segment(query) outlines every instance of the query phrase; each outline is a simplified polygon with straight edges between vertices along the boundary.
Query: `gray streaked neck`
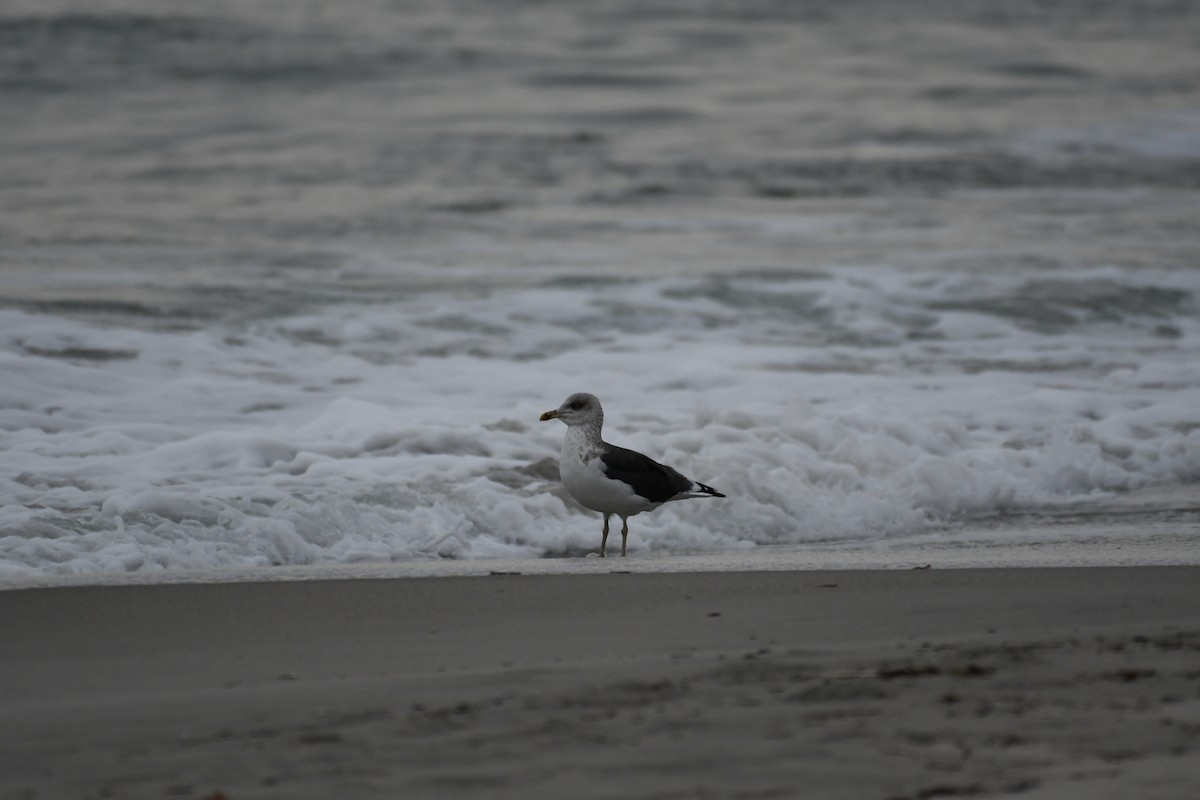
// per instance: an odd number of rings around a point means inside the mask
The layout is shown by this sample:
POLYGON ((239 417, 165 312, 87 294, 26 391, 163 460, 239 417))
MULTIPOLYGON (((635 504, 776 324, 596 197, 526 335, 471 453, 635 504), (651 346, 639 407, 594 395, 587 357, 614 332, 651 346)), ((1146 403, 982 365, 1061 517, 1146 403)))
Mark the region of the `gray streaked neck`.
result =
POLYGON ((601 421, 573 426, 569 426, 563 440, 563 456, 573 455, 585 463, 604 452, 604 447, 601 436, 601 421))

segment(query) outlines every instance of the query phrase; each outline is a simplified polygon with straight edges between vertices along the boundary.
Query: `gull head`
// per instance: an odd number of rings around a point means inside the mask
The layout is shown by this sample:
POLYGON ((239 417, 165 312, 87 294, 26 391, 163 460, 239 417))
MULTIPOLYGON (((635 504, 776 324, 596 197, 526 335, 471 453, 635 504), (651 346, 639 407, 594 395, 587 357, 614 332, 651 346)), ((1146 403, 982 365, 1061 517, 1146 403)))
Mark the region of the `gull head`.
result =
POLYGON ((569 426, 596 424, 601 424, 603 420, 603 412, 599 401, 597 397, 589 393, 580 392, 571 395, 556 409, 543 413, 540 418, 541 422, 558 419, 569 426))

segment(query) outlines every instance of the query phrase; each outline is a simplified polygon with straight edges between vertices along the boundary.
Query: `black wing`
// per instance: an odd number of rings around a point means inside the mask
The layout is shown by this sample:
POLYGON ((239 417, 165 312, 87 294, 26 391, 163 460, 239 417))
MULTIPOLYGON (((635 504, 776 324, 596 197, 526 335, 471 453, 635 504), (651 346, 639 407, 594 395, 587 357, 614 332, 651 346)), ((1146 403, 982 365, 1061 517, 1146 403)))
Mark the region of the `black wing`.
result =
POLYGON ((630 486, 636 494, 656 503, 666 502, 680 493, 691 489, 693 482, 670 467, 661 464, 638 452, 607 444, 607 451, 600 456, 607 477, 624 482, 630 486))

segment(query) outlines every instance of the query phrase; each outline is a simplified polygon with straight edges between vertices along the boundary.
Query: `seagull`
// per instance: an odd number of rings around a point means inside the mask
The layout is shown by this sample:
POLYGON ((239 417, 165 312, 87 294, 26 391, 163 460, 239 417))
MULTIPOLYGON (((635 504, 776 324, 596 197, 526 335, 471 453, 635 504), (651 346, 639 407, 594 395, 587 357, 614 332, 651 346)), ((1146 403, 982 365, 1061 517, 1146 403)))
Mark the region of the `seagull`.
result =
POLYGON ((656 462, 646 455, 604 442, 601 437, 603 410, 597 396, 580 392, 569 396, 559 408, 542 413, 540 421, 559 419, 569 427, 563 441, 559 464, 561 479, 568 492, 584 507, 602 513, 604 518, 599 556, 605 558, 610 516, 615 514, 622 519, 621 557, 626 556, 628 517, 654 509, 666 502, 697 497, 726 497, 710 486, 691 480, 672 468, 656 462))

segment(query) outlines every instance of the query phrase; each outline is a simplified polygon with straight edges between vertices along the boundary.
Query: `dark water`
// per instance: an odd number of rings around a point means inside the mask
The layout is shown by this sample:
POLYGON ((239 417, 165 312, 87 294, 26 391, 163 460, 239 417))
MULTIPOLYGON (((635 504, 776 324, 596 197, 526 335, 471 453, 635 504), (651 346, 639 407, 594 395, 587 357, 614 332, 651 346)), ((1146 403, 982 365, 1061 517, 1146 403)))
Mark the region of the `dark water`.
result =
POLYGON ((0 261, 14 293, 61 296, 74 290, 37 277, 49 270, 87 284, 89 272, 154 272, 123 282, 163 287, 279 276, 344 283, 405 280, 404 269, 371 259, 381 251, 438 266, 485 265, 499 281, 506 265, 582 266, 624 271, 826 265, 832 260, 952 258, 969 247, 966 269, 1031 254, 1067 266, 1104 254, 1111 260, 1188 265, 1197 248, 1195 192, 1200 186, 1200 10, 1183 2, 703 2, 399 2, 163 3, 158 2, 9 2, 0 13, 0 213, 0 261), (795 238, 804 251, 705 225, 708 215, 727 211, 837 219, 795 238), (698 220, 694 230, 633 232, 625 222, 662 208, 698 220))
POLYGON ((0 8, 0 423, 0 569, 17 573, 350 562, 413 557, 577 553, 591 546, 593 524, 553 494, 556 432, 536 426, 537 414, 582 387, 604 394, 620 442, 671 454, 733 498, 706 516, 660 511, 639 543, 676 551, 906 535, 968 524, 1000 538, 1033 519, 1116 520, 1124 530, 1167 515, 1174 536, 1195 536, 1196 503, 1185 496, 1200 474, 1200 361, 1200 5, 1183 2, 882 2, 483 2, 86 2, 11 0, 0 8), (1110 504, 1156 486, 1165 493, 1122 517, 1110 504))

